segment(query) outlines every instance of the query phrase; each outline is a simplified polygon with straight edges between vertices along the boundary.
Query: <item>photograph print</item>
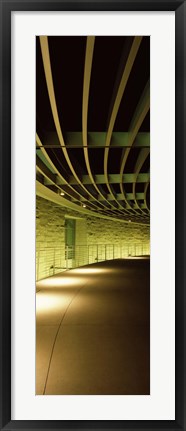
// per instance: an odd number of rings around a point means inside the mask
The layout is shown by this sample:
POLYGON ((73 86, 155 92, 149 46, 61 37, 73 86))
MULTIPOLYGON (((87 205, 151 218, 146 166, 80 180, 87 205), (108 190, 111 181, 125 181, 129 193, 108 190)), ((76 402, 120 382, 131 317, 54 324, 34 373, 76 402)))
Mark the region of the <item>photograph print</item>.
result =
POLYGON ((36 370, 35 395, 150 395, 150 36, 49 36, 36 36, 36 352, 35 356, 36 370))

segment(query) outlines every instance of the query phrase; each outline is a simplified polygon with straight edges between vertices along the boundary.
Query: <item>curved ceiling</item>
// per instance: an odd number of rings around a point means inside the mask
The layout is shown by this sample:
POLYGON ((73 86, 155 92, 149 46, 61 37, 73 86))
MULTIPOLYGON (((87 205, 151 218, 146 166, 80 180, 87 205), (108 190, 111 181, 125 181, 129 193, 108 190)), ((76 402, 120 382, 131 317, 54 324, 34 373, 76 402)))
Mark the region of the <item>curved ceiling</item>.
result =
POLYGON ((108 216, 121 220, 149 224, 150 210, 150 38, 139 36, 132 37, 116 36, 61 36, 42 36, 36 39, 36 184, 45 190, 58 195, 67 206, 71 203, 75 204, 78 210, 84 208, 102 216, 108 216))

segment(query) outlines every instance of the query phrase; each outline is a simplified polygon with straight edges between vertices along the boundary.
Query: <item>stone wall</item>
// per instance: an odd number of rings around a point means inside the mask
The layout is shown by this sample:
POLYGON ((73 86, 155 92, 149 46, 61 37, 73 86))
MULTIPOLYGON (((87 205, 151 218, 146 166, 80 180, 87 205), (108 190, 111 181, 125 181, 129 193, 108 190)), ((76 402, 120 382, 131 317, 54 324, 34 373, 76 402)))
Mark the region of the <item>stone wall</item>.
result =
POLYGON ((149 242, 149 226, 136 225, 131 223, 126 224, 121 222, 117 222, 110 220, 99 219, 91 217, 87 217, 87 242, 90 244, 96 243, 103 244, 123 244, 127 243, 131 244, 134 243, 149 242))
MULTIPOLYGON (((76 220, 76 236, 75 240, 77 245, 86 244, 87 237, 86 232, 86 219, 81 216, 77 211, 73 211, 37 196, 36 199, 36 278, 37 280, 54 274, 70 268, 76 264, 71 259, 68 259, 67 253, 65 250, 65 218, 70 217, 74 217, 76 220)), ((77 255, 79 266, 84 263, 78 256, 79 252, 77 250, 77 255)))
POLYGON ((36 279, 43 278, 72 267, 72 263, 67 257, 65 250, 65 218, 72 217, 76 219, 75 250, 75 259, 73 262, 73 266, 80 266, 88 263, 133 255, 149 254, 149 237, 150 235, 148 226, 136 225, 132 223, 124 223, 86 215, 60 206, 37 196, 36 201, 36 279))

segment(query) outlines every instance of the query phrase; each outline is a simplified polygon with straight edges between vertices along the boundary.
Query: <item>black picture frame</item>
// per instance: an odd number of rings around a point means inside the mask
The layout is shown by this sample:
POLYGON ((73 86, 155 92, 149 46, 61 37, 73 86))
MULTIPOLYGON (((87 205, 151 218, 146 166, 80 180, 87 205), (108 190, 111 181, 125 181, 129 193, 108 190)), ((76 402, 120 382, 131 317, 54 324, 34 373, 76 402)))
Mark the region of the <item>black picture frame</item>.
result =
POLYGON ((2 430, 23 430, 92 429, 123 429, 127 430, 144 429, 171 430, 186 429, 186 405, 185 401, 186 379, 186 367, 185 354, 186 348, 185 331, 185 281, 186 281, 184 264, 185 248, 185 228, 184 224, 185 214, 185 188, 186 184, 184 170, 186 166, 185 125, 186 69, 185 65, 186 57, 186 2, 175 0, 152 0, 132 0, 128 1, 122 0, 91 1, 35 0, 10 1, 6 0, 0 0, 0 27, 1 31, 0 60, 1 69, 0 82, 1 87, 0 108, 0 131, 1 135, 0 154, 1 171, 0 190, 1 201, 0 220, 0 236, 1 240, 0 255, 0 273, 1 277, 0 296, 1 317, 0 322, 0 407, 0 425, 2 430), (176 403, 175 407, 176 415, 174 421, 158 420, 144 421, 132 420, 128 421, 88 420, 77 421, 27 420, 11 420, 11 126, 11 11, 60 11, 128 11, 175 11, 176 29, 176 52, 175 56, 176 78, 176 156, 175 160, 176 186, 176 267, 175 288, 176 346, 175 350, 176 358, 176 383, 175 395, 176 403))

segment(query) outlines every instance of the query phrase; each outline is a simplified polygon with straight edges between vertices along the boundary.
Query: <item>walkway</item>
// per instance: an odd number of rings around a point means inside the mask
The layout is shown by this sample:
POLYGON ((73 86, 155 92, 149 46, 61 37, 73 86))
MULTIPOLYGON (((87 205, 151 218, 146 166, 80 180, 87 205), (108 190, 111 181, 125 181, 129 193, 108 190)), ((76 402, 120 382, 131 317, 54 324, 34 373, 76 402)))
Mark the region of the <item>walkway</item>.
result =
POLYGON ((36 394, 93 395, 136 395, 150 393, 150 360, 149 341, 150 287, 149 258, 133 258, 108 261, 75 269, 41 281, 37 283, 36 308, 37 328, 36 369, 36 394))

